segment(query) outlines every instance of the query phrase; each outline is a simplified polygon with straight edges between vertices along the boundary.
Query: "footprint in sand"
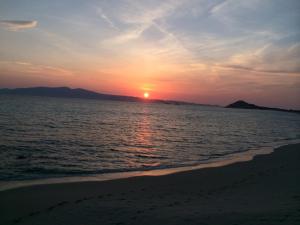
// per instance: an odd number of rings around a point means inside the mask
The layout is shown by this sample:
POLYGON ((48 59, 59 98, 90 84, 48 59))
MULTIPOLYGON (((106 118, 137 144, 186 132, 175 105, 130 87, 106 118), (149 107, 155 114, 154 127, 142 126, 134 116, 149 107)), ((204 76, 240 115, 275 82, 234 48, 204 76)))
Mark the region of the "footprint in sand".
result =
POLYGON ((151 211, 156 209, 158 207, 155 205, 151 205, 148 209, 148 210, 152 210, 151 211))
POLYGON ((51 211, 60 206, 62 206, 68 203, 67 201, 63 201, 55 205, 51 206, 47 208, 47 211, 51 211))
POLYGON ((59 203, 58 202, 57 206, 61 206, 67 204, 69 202, 65 201, 63 201, 59 203))
POLYGON ((41 213, 40 211, 33 211, 35 212, 31 212, 29 215, 29 217, 31 217, 37 215, 41 213))
POLYGON ((131 216, 131 220, 136 220, 137 218, 137 216, 133 216, 132 218, 131 216))
POLYGON ((78 199, 80 200, 76 200, 75 203, 77 204, 83 201, 83 199, 78 199))
POLYGON ((18 218, 13 220, 13 224, 16 224, 21 222, 22 220, 22 218, 18 218))
POLYGON ((55 208, 57 207, 55 206, 51 206, 47 208, 47 211, 51 211, 55 208))
POLYGON ((144 211, 143 210, 139 210, 135 213, 140 214, 144 213, 144 211))
POLYGON ((123 222, 118 222, 113 225, 122 225, 126 223, 123 222))

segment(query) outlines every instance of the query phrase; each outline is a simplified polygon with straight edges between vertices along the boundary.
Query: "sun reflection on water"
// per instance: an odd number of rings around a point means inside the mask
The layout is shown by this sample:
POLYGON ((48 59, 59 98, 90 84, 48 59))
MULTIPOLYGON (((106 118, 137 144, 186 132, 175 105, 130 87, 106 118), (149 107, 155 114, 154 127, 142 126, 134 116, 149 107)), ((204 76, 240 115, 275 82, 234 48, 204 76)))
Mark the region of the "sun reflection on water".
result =
POLYGON ((154 138, 153 135, 157 135, 157 129, 154 133, 153 128, 153 124, 151 112, 149 108, 148 104, 144 104, 144 105, 140 113, 136 116, 134 121, 132 125, 134 126, 133 132, 130 137, 131 138, 130 145, 127 150, 131 152, 132 156, 127 158, 127 162, 130 167, 141 167, 158 166, 161 164, 153 159, 157 157, 155 153, 157 150, 153 143, 154 138))

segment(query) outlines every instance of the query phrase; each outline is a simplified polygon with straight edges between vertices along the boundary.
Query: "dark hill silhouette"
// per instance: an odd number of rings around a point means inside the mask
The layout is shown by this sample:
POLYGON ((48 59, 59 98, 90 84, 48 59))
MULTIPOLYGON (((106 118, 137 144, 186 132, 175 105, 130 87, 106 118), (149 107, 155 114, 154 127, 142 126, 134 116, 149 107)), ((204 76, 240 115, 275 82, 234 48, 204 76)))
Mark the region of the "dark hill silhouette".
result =
POLYGON ((33 87, 29 88, 22 88, 10 89, 4 88, 6 89, 0 89, 0 94, 20 95, 31 96, 43 96, 50 97, 73 98, 79 98, 90 99, 107 100, 126 101, 137 102, 148 102, 155 103, 174 104, 178 105, 185 104, 195 104, 193 103, 184 102, 178 101, 168 100, 146 99, 130 96, 115 95, 99 93, 79 88, 72 89, 68 87, 33 87))
POLYGON ((273 110, 278 111, 291 112, 300 113, 300 111, 299 110, 295 110, 289 109, 290 110, 278 108, 272 108, 268 107, 260 106, 254 104, 248 103, 242 100, 239 100, 225 107, 228 108, 233 108, 246 109, 250 109, 267 110, 273 110))
POLYGON ((26 88, 6 89, 0 89, 0 94, 6 94, 23 95, 38 96, 57 97, 78 98, 98 99, 109 100, 117 100, 136 101, 139 99, 135 97, 125 96, 123 96, 106 94, 98 93, 79 88, 73 89, 66 87, 34 87, 30 88, 26 88))
MULTIPOLYGON (((23 88, 7 89, 9 88, 0 89, 0 94, 16 95, 31 96, 59 97, 60 98, 77 98, 90 99, 107 100, 124 101, 139 102, 160 103, 167 104, 184 105, 188 104, 193 105, 205 105, 203 104, 198 104, 180 101, 168 100, 150 99, 146 99, 137 97, 107 94, 99 93, 79 88, 72 89, 68 87, 32 87, 30 88, 23 88)), ((279 111, 300 113, 300 110, 289 110, 277 108, 272 108, 254 105, 241 100, 233 103, 224 108, 236 108, 249 109, 268 110, 272 110, 279 111)), ((205 106, 210 106, 209 104, 205 106)))

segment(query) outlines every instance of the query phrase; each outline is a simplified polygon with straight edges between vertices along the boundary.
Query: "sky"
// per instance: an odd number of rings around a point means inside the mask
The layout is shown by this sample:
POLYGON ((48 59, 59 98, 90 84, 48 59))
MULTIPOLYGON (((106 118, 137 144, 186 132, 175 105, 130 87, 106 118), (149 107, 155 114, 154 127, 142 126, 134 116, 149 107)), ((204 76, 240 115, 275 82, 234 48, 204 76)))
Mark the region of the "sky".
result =
POLYGON ((103 93, 127 95, 142 97, 144 92, 148 92, 151 98, 180 100, 208 104, 226 105, 234 101, 241 99, 260 105, 288 108, 300 109, 300 1, 296 0, 134 0, 21 0, 0 0, 0 87, 67 86, 75 88, 79 87, 103 93))

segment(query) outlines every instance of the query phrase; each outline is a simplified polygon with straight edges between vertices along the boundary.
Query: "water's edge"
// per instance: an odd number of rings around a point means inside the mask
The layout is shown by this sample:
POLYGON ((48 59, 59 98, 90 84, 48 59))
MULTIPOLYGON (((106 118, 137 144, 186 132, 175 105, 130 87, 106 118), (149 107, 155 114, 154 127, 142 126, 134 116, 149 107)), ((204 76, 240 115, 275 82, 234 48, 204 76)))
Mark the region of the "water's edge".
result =
POLYGON ((224 160, 210 161, 193 166, 189 166, 172 168, 159 169, 143 171, 118 172, 114 173, 107 173, 95 175, 85 176, 75 176, 69 177, 51 178, 30 180, 14 181, 0 181, 0 191, 4 191, 6 190, 29 186, 42 185, 47 184, 70 183, 78 182, 99 181, 113 180, 118 179, 122 179, 131 177, 144 176, 159 176, 171 174, 181 172, 195 170, 199 169, 216 167, 220 167, 232 164, 239 162, 251 161, 255 156, 260 155, 265 155, 273 153, 275 149, 287 145, 300 143, 299 139, 296 140, 284 141, 285 142, 275 143, 271 146, 267 147, 262 147, 258 149, 253 149, 243 152, 234 153, 226 156, 224 160))

